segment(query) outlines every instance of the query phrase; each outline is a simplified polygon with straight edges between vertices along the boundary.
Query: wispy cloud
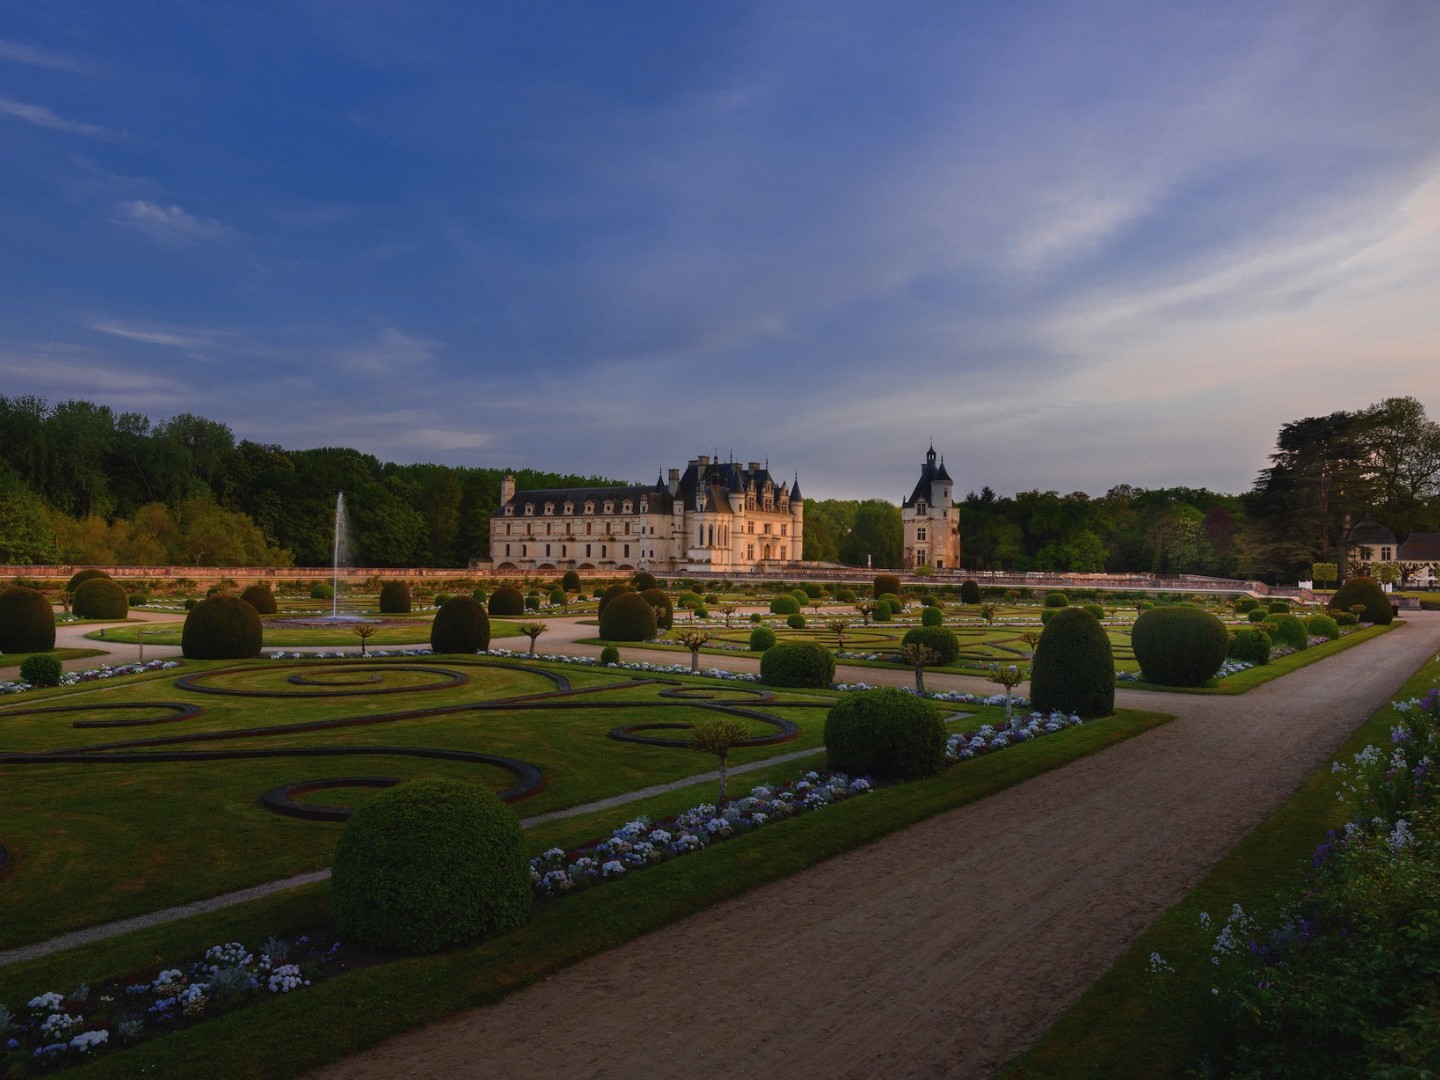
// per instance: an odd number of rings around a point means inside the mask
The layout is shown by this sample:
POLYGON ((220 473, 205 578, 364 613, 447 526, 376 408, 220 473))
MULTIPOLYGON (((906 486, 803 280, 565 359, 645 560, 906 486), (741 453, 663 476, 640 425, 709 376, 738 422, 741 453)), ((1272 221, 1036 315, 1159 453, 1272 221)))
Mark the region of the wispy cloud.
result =
POLYGON ((67 345, 54 345, 43 347, 0 347, 0 376, 11 386, 22 390, 33 385, 46 395, 75 393, 92 401, 104 394, 103 402, 111 404, 183 402, 194 397, 194 389, 178 381, 139 367, 132 367, 100 352, 67 345))
POLYGON ((10 116, 39 127, 92 138, 112 140, 120 138, 120 134, 100 125, 68 120, 45 106, 22 102, 0 97, 0 116, 10 116))
POLYGON ((436 359, 437 351, 445 345, 443 341, 408 335, 392 328, 383 329, 376 340, 371 343, 345 350, 335 355, 333 361, 336 367, 354 374, 371 375, 393 374, 421 365, 427 365, 436 359))
POLYGON ((0 38, 0 60, 7 60, 37 67, 76 72, 83 72, 87 70, 85 65, 75 58, 49 50, 0 38))
POLYGON ((189 349, 202 349, 216 347, 216 335, 189 333, 178 333, 168 330, 132 327, 109 321, 91 321, 88 325, 92 329, 104 334, 142 343, 189 349))
POLYGON ((226 235, 227 229, 217 220, 196 217, 177 205, 163 206, 148 200, 137 200, 121 202, 117 209, 119 223, 135 228, 163 246, 187 246, 196 242, 218 240, 226 235))

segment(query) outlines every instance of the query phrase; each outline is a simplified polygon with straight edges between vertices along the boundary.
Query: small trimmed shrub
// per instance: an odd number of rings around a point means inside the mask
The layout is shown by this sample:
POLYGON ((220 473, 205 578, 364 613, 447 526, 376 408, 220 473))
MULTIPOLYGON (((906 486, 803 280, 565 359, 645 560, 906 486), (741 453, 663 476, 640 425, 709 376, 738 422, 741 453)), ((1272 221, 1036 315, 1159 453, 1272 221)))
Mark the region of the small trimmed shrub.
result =
POLYGON ((524 597, 518 589, 512 586, 500 586, 490 595, 487 606, 488 614, 493 617, 506 617, 523 616, 525 609, 524 597))
POLYGON ((1153 610, 1156 606, 1154 602, 1148 599, 1138 601, 1136 605, 1138 611, 1153 610))
POLYGON ((748 617, 749 622, 753 624, 758 624, 762 623, 763 619, 761 614, 757 612, 752 612, 748 617))
POLYGON ((47 654, 30 655, 20 666, 19 673, 21 680, 37 687, 51 687, 59 685, 62 673, 61 662, 55 656, 47 654))
POLYGON ((245 659, 258 656, 262 648, 263 630, 259 614, 254 607, 237 597, 220 595, 199 602, 188 613, 183 625, 181 639, 182 655, 189 659, 245 659))
POLYGON ((959 657, 959 643, 954 633, 942 627, 931 627, 923 626, 908 630, 902 639, 902 645, 917 644, 924 645, 936 652, 939 658, 936 663, 943 666, 952 663, 959 657))
POLYGON ((788 627, 795 630, 805 629, 806 623, 806 617, 802 614, 797 613, 788 616, 786 620, 788 627))
POLYGON ((641 594, 655 611, 655 623, 658 631, 667 631, 673 626, 673 607, 669 596, 664 591, 657 588, 645 589, 641 594))
POLYGON ((657 634, 657 623, 654 610, 645 596, 637 592, 627 592, 614 597, 601 612, 599 621, 600 637, 608 641, 636 642, 649 640, 657 634))
POLYGON ((1042 712, 1056 710, 1077 714, 1086 720, 1114 713, 1115 668, 1111 645, 1104 629, 1094 617, 1081 607, 1067 607, 1053 610, 1053 615, 1035 646, 1030 675, 1030 695, 1033 708, 1042 712))
POLYGON ((895 610, 888 601, 881 600, 876 602, 874 610, 871 617, 876 622, 888 622, 892 620, 895 610))
POLYGON ((960 590, 960 598, 962 603, 967 604, 977 604, 981 602, 981 594, 980 587, 976 581, 972 579, 967 579, 961 583, 960 590))
POLYGON ((825 591, 819 583, 804 583, 801 588, 806 594, 808 598, 812 599, 821 597, 825 591))
POLYGON ((1262 623, 1269 615, 1268 609, 1257 605, 1249 610, 1246 614, 1248 621, 1254 624, 1262 623))
POLYGON ((779 594, 772 599, 769 610, 772 614, 785 615, 797 614, 800 609, 799 603, 794 596, 787 594, 779 594))
POLYGON ((312 583, 309 590, 309 595, 311 599, 320 600, 332 600, 334 597, 334 588, 330 583, 318 581, 312 583))
POLYGON ((1327 615, 1314 615, 1309 618, 1305 624, 1308 635, 1314 637, 1323 637, 1329 640, 1335 640, 1340 636, 1339 625, 1335 619, 1327 615))
POLYGON ((620 654, 618 648, 613 645, 607 645, 602 648, 600 655, 600 662, 603 664, 618 664, 620 661, 620 654))
POLYGON ((430 641, 434 653, 458 653, 471 654, 489 649, 491 637, 491 627, 489 618, 484 607, 470 597, 453 597, 440 607, 432 623, 430 641))
POLYGON ((1236 600, 1234 606, 1237 613, 1244 614, 1260 606, 1259 601, 1252 597, 1245 596, 1236 600))
POLYGON ((65 587, 65 591, 73 594, 81 584, 88 580, 103 579, 109 579, 110 575, 105 571, 91 568, 78 571, 70 578, 65 587))
POLYGON ((48 652, 55 647, 55 621, 53 608, 47 598, 38 590, 26 587, 14 587, 0 591, 0 653, 48 652))
POLYGON ((1047 608, 1063 608, 1069 606, 1069 597, 1063 592, 1053 591, 1048 593, 1044 596, 1043 606, 1047 608))
POLYGON ((1381 625, 1389 625, 1394 619, 1390 600, 1377 580, 1369 577, 1353 577, 1348 580, 1332 595, 1327 609, 1332 612, 1350 612, 1355 605, 1364 605, 1364 610, 1358 613, 1358 621, 1381 625))
POLYGON ((653 575, 644 571, 639 571, 632 577, 631 582, 636 590, 642 593, 647 590, 652 590, 657 588, 657 582, 653 575))
POLYGON ((1275 599, 1268 602, 1267 607, 1267 611, 1272 614, 1282 614, 1289 613, 1291 608, 1290 601, 1283 599, 1275 599))
POLYGON ((803 607, 807 604, 811 598, 807 592, 802 588, 791 590, 790 595, 794 597, 799 605, 803 607))
POLYGON ((1257 665, 1268 665, 1272 646, 1272 639, 1266 631, 1257 627, 1244 627, 1234 632, 1229 648, 1229 656, 1234 659, 1248 662, 1257 665))
POLYGON ((538 593, 532 591, 524 595, 523 605, 525 611, 538 611, 540 607, 540 598, 538 593))
POLYGON ((411 592, 408 584, 402 581, 386 581, 381 587, 378 598, 378 609, 383 614, 406 614, 411 612, 412 608, 411 592))
POLYGON ((275 597, 267 585, 258 583, 248 586, 240 595, 240 599, 254 607, 259 615, 274 615, 278 610, 275 597))
POLYGON ((1216 675, 1229 650, 1229 633, 1217 617, 1198 608, 1176 605, 1168 605, 1140 614, 1132 628, 1132 647, 1145 679, 1160 686, 1201 687, 1216 675))
MULTIPOLYGON (((453 598, 452 594, 444 592, 439 592, 434 595, 432 603, 437 609, 453 598)), ((418 599, 423 600, 425 595, 421 594, 418 599)))
POLYGON ((1106 613, 1102 605, 1092 603, 1082 604, 1083 608, 1098 620, 1104 620, 1106 613))
POLYGON ((128 593, 121 584, 109 578, 90 578, 80 584, 75 591, 72 601, 72 611, 78 618, 91 619, 123 619, 127 617, 129 606, 128 593))
POLYGON ((703 603, 709 605, 714 605, 719 603, 719 598, 717 594, 713 593, 704 594, 703 603))
POLYGON ((678 607, 685 608, 695 608, 699 606, 704 602, 700 596, 692 591, 684 591, 679 594, 676 603, 678 607))
POLYGON ((771 628, 764 626, 757 626, 751 632, 748 645, 750 652, 764 652, 776 644, 776 634, 771 628))
POLYGON ((183 603, 184 610, 188 612, 194 609, 200 601, 195 598, 186 598, 183 603))
POLYGON ((553 606, 565 606, 567 602, 568 598, 566 590, 562 588, 558 588, 551 591, 548 595, 548 603, 553 606))
POLYGON ((892 614, 900 614, 904 609, 904 603, 901 597, 894 593, 886 593, 878 599, 880 599, 890 604, 892 614))
POLYGON ((1334 611, 1332 615, 1338 627, 1351 626, 1358 625, 1359 619, 1355 613, 1348 611, 1334 611))
POLYGON ((619 596, 634 591, 632 587, 624 584, 615 584, 607 588, 599 597, 598 613, 603 614, 609 603, 619 596))
POLYGON ((847 693, 831 707, 826 718, 824 734, 829 769, 855 776, 868 775, 876 779, 904 781, 935 775, 946 768, 946 731, 938 709, 929 701, 895 688, 886 687, 847 693))
POLYGON ((873 581, 873 596, 878 599, 888 594, 898 594, 901 590, 900 578, 895 575, 877 575, 873 581))
POLYGON ((704 619, 709 617, 709 609, 704 604, 697 606, 694 610, 694 616, 698 619, 704 619))
POLYGON ((580 593, 582 589, 581 579, 576 571, 571 570, 566 572, 562 575, 561 584, 561 588, 567 592, 580 593))
POLYGON ((856 599, 856 594, 853 590, 842 588, 835 592, 835 599, 840 602, 845 603, 853 603, 856 599))
POLYGON ((829 650, 814 642, 802 641, 798 642, 781 642, 762 652, 760 670, 761 681, 772 686, 799 688, 828 688, 833 681, 835 668, 834 656, 829 650))
POLYGON ((927 593, 921 596, 920 601, 922 607, 927 608, 935 606, 939 603, 938 598, 932 594, 927 593))
POLYGON ((1047 608, 1041 608, 1039 616, 1042 626, 1046 626, 1057 612, 1063 609, 1057 608, 1047 608))
POLYGON ((477 602, 483 604, 487 603, 488 597, 487 590, 483 587, 477 587, 471 594, 472 598, 477 602))
POLYGON ((336 928, 342 937, 373 947, 424 953, 504 933, 527 922, 532 905, 530 871, 516 814, 493 793, 476 785, 441 779, 421 779, 376 794, 361 804, 347 821, 336 846, 330 889, 331 906, 336 928))
POLYGON ((923 609, 921 613, 921 624, 925 627, 938 627, 943 625, 944 621, 944 614, 941 608, 934 606, 928 606, 923 609))
POLYGON ((1261 625, 1270 633, 1273 645, 1279 647, 1291 647, 1298 651, 1302 651, 1308 648, 1308 633, 1304 622, 1297 615, 1281 613, 1283 614, 1271 614, 1261 625))
POLYGON ((129 606, 134 607, 145 606, 148 602, 149 598, 146 594, 140 593, 131 593, 128 598, 129 606))

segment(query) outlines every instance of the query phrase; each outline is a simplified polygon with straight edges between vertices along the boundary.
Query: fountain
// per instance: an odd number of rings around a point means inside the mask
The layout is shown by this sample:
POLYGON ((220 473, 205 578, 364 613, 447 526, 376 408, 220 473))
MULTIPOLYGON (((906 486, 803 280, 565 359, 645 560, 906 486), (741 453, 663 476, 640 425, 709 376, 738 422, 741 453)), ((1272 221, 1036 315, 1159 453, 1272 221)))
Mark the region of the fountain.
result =
POLYGON ((348 545, 349 537, 348 519, 346 514, 343 490, 337 493, 334 525, 332 571, 332 619, 337 620, 341 618, 338 608, 340 595, 340 567, 349 557, 348 545))

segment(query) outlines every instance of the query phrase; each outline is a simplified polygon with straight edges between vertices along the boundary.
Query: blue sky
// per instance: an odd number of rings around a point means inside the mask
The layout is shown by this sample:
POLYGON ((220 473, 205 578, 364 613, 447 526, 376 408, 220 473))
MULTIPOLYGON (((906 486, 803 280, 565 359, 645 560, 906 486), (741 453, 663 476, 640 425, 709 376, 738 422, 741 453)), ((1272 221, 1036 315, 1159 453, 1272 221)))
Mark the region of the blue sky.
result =
POLYGON ((701 452, 768 461, 812 497, 905 497, 932 438, 961 489, 1103 491, 1114 484, 1248 489, 1282 422, 1412 393, 1440 414, 1440 8, 1433 0, 1040 3, 846 2, 488 4, 318 0, 245 3, 42 0, 10 6, 0 34, 0 394, 87 399, 160 418, 189 411, 228 423, 239 436, 288 446, 350 445, 388 460, 577 471, 645 481, 701 452))

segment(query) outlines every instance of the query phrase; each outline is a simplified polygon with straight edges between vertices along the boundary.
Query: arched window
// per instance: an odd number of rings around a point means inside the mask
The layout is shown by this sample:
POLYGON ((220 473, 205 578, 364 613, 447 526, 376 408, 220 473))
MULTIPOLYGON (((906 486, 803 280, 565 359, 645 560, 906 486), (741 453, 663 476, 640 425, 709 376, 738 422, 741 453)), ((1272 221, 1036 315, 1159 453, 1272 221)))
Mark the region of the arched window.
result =
POLYGON ((606 514, 612 514, 614 511, 614 505, 613 501, 608 500, 603 503, 603 512, 606 514))
POLYGON ((554 515, 555 506, 554 502, 546 502, 544 505, 544 515, 554 515))
POLYGON ((595 504, 593 500, 587 500, 584 505, 584 514, 593 514, 595 511, 595 504))
POLYGON ((566 501, 563 505, 563 513, 566 515, 572 515, 574 512, 574 502, 566 501))

